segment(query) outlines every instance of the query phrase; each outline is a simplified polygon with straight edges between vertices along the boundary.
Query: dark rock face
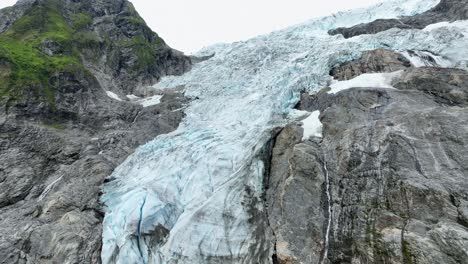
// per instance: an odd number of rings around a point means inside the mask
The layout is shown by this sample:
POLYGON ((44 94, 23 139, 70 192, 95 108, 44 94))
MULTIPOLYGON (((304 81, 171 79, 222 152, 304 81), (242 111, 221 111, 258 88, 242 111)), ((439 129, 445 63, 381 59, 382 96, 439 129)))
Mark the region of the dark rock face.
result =
MULTIPOLYGON (((13 7, 0 11, 0 32, 7 32, 15 22, 32 9, 40 7, 57 8, 70 27, 86 41, 75 38, 70 41, 59 42, 54 39, 44 39, 37 48, 47 57, 69 55, 72 48, 82 60, 83 66, 55 72, 49 76, 46 83, 54 93, 48 100, 38 99, 36 86, 23 87, 22 96, 13 101, 0 102, 0 263, 100 263, 103 211, 99 201, 101 187, 106 178, 134 149, 161 134, 175 130, 184 116, 183 109, 188 102, 181 89, 164 91, 160 104, 144 108, 140 105, 129 101, 119 101, 108 97, 106 91, 112 90, 124 100, 126 95, 132 93, 143 95, 145 91, 137 88, 156 81, 166 74, 181 74, 190 68, 190 58, 170 48, 153 32, 147 27, 128 1, 118 0, 83 1, 23 0, 13 7), (139 53, 141 46, 149 53, 139 53)), ((0 78, 12 71, 9 61, 0 59, 0 78)))
POLYGON ((15 6, 16 7, 8 7, 0 10, 0 33, 3 33, 9 29, 17 19, 21 17, 32 5, 34 1, 35 0, 18 0, 18 1, 15 6))
POLYGON ((445 105, 465 107, 468 102, 468 76, 466 71, 453 69, 433 68, 413 68, 404 72, 404 74, 400 80, 393 85, 400 90, 414 90, 421 91, 430 96, 438 103, 445 105))
POLYGON ((172 49, 154 32, 147 26, 145 22, 138 14, 131 3, 125 0, 117 0, 113 1, 103 0, 99 1, 89 0, 77 1, 65 0, 63 6, 65 16, 73 25, 73 21, 80 20, 76 18, 76 14, 83 14, 92 18, 90 22, 83 25, 83 57, 88 68, 97 78, 102 86, 123 95, 132 93, 141 94, 145 93, 144 86, 154 84, 160 77, 168 75, 179 75, 189 70, 191 66, 191 60, 180 52, 172 49))
POLYGON ((393 51, 388 50, 384 49, 376 49, 378 50, 367 51, 363 53, 360 59, 352 61, 333 69, 329 74, 339 81, 352 79, 364 73, 368 73, 391 72, 401 70, 406 68, 411 67, 411 63, 402 55, 393 51))
MULTIPOLYGON (((328 209, 329 204, 325 193, 328 175, 331 197, 331 226, 326 263, 467 263, 468 234, 467 217, 468 192, 467 177, 468 154, 466 148, 468 141, 466 97, 467 72, 455 69, 425 68, 408 68, 394 85, 397 89, 357 88, 342 91, 334 95, 326 93, 327 88, 313 96, 304 94, 298 109, 310 111, 320 110, 323 127, 323 139, 313 138, 301 143, 302 127, 293 124, 284 129, 278 137, 273 151, 271 176, 268 186, 269 219, 276 238, 277 263, 321 263, 326 245, 325 236, 329 218, 328 209)), ((344 72, 352 73, 350 65, 358 65, 361 73, 375 70, 377 61, 379 69, 392 69, 393 60, 370 60, 368 65, 359 60, 338 67, 334 72, 342 77, 344 72)))
POLYGON ((98 101, 99 105, 88 102, 85 113, 76 115, 76 119, 65 123, 61 120, 34 121, 33 117, 1 116, 0 135, 0 218, 2 224, 0 228, 0 263, 100 263, 102 208, 98 201, 101 186, 105 179, 136 147, 145 143, 159 134, 166 133, 176 129, 184 114, 179 110, 188 100, 180 93, 166 93, 159 105, 145 108, 126 102, 119 102, 108 98, 108 102, 98 101))
POLYGON ((349 38, 360 35, 367 34, 373 34, 393 28, 408 29, 422 29, 431 24, 441 22, 447 21, 464 20, 468 18, 468 1, 464 0, 441 0, 441 2, 435 7, 428 11, 421 14, 409 17, 404 17, 397 19, 381 19, 371 22, 372 23, 361 24, 348 28, 339 28, 329 31, 330 35, 342 34, 345 38, 349 38))
POLYGON ((323 240, 322 227, 326 220, 323 214, 322 185, 324 178, 321 163, 323 158, 319 146, 316 142, 310 141, 301 143, 302 137, 302 128, 296 125, 290 125, 283 130, 276 139, 276 143, 273 150, 267 196, 269 223, 275 237, 275 261, 280 264, 307 263, 319 263, 323 240))

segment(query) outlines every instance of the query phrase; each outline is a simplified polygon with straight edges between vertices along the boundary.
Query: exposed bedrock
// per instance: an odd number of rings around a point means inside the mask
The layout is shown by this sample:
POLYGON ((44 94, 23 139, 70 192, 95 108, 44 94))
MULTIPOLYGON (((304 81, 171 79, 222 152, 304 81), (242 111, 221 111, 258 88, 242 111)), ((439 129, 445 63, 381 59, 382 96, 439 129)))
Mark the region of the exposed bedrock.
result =
POLYGON ((166 133, 176 129, 184 115, 181 109, 188 100, 181 95, 169 94, 163 97, 161 104, 145 108, 125 102, 119 102, 109 98, 107 104, 100 100, 100 105, 89 105, 86 113, 77 117, 79 121, 67 121, 59 120, 37 121, 16 116, 0 116, 0 219, 2 224, 0 228, 0 263, 100 263, 103 210, 98 200, 104 180, 136 147, 147 142, 159 134, 166 133))
POLYGON ((360 24, 349 28, 339 28, 328 31, 330 35, 342 34, 345 38, 349 38, 360 35, 367 34, 373 34, 393 28, 408 29, 422 29, 431 24, 448 21, 464 20, 468 19, 468 0, 441 0, 439 4, 433 8, 423 13, 409 17, 402 17, 398 19, 379 19, 369 23, 360 24))
POLYGON ((350 61, 339 67, 333 68, 330 74, 337 80, 348 80, 358 76, 364 73, 392 72, 404 69, 411 67, 411 62, 401 54, 390 50, 384 49, 377 49, 375 50, 363 52, 362 56, 357 60, 350 61))
POLYGON ((103 209, 99 201, 100 191, 104 181, 121 162, 139 146, 161 134, 168 133, 176 129, 184 116, 184 108, 189 100, 181 89, 161 91, 161 103, 146 107, 130 100, 125 96, 134 92, 141 96, 146 94, 138 89, 168 74, 180 74, 190 68, 190 58, 170 48, 153 32, 149 29, 133 8, 130 2, 122 0, 114 1, 20 0, 16 6, 0 10, 0 235, 0 264, 23 263, 46 264, 55 263, 100 263, 101 252, 103 209), (115 98, 109 97, 108 91, 114 91, 115 98), (22 49, 19 53, 10 51, 15 48, 22 49))
MULTIPOLYGON (((468 142, 468 111, 466 107, 467 73, 457 69, 423 68, 409 67, 393 85, 398 89, 364 88, 353 88, 329 95, 326 89, 314 95, 304 94, 298 107, 302 110, 321 111, 320 119, 323 124, 323 138, 313 138, 301 142, 303 129, 298 124, 291 124, 282 131, 277 138, 273 153, 267 201, 269 205, 269 219, 276 238, 276 251, 277 263, 320 263, 324 250, 328 213, 325 192, 325 173, 328 173, 331 186, 332 207, 330 241, 326 263, 468 263, 468 175, 468 152, 466 146, 468 142)), ((373 56, 364 67, 359 59, 355 61, 359 67, 373 71, 376 61, 373 56)), ((393 60, 378 60, 380 69, 392 69, 393 60)), ((331 71, 340 74, 347 71, 352 63, 331 71)))

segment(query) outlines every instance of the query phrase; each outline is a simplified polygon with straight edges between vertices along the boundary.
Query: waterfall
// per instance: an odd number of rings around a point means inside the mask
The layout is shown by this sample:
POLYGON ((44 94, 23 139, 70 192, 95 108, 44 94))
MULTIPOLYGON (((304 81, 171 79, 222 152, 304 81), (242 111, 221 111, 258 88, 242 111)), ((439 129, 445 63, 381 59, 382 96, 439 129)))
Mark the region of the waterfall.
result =
POLYGON ((331 187, 327 165, 326 161, 325 159, 323 163, 325 175, 325 190, 327 201, 326 200, 327 206, 327 222, 325 235, 324 242, 324 249, 322 258, 320 262, 320 264, 324 264, 326 259, 327 259, 329 247, 330 236, 332 221, 332 208, 331 191, 331 187))

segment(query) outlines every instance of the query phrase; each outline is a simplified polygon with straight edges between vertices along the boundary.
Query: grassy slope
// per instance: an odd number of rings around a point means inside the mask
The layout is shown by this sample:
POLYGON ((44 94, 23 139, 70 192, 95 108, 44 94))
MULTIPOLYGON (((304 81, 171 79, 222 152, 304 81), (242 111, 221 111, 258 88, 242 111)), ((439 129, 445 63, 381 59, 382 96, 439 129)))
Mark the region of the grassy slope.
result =
POLYGON ((8 31, 0 35, 0 105, 4 104, 8 105, 25 98, 33 98, 53 105, 55 101, 55 90, 49 83, 49 78, 60 72, 88 72, 80 61, 85 49, 89 51, 102 49, 114 51, 118 58, 120 50, 130 49, 137 58, 134 64, 126 70, 128 74, 134 76, 150 71, 158 58, 158 48, 165 48, 164 42, 156 33, 152 32, 131 5, 126 13, 119 17, 114 23, 125 24, 127 28, 132 28, 137 34, 131 37, 119 37, 119 41, 111 41, 104 35, 101 40, 93 31, 88 30, 92 22, 92 18, 88 14, 82 13, 75 14, 67 19, 62 15, 61 0, 45 0, 28 10, 23 17, 16 21, 8 31), (60 45, 61 49, 60 55, 49 56, 40 50, 43 40, 49 40, 60 45))
POLYGON ((58 72, 84 70, 79 58, 72 46, 73 38, 75 32, 84 28, 87 24, 91 23, 91 18, 85 14, 81 14, 73 21, 75 25, 69 25, 60 13, 59 0, 47 0, 43 4, 37 5, 27 12, 23 17, 16 21, 10 29, 5 33, 0 35, 0 68, 3 68, 3 74, 0 75, 0 101, 5 102, 12 102, 22 97, 25 91, 32 91, 33 96, 40 99, 53 104, 54 100, 54 93, 53 89, 48 82, 50 77, 58 72), (38 47, 41 46, 41 42, 47 39, 59 44, 63 49, 62 55, 49 56, 40 51, 38 47))

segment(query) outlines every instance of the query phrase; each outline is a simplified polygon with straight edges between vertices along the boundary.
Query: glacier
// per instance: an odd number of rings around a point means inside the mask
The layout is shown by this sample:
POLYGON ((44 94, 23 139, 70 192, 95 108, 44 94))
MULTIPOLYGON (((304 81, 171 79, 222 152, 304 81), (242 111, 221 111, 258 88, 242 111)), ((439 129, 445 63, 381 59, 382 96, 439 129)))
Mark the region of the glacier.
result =
POLYGON ((177 131, 160 136, 140 147, 115 170, 104 187, 101 200, 105 207, 101 258, 103 263, 149 263, 153 264, 172 263, 270 263, 273 250, 267 225, 262 217, 266 209, 262 199, 265 165, 262 159, 262 151, 272 136, 272 130, 305 117, 293 109, 303 91, 313 92, 330 84, 332 80, 329 74, 331 68, 342 63, 359 57, 363 51, 384 48, 403 52, 407 50, 428 51, 450 61, 454 67, 465 68, 468 60, 468 35, 463 33, 466 27, 447 23, 420 30, 407 30, 393 29, 373 35, 366 35, 345 39, 341 35, 331 36, 327 34, 328 29, 373 21, 378 18, 393 18, 420 13, 436 5, 438 0, 391 0, 369 8, 343 12, 327 17, 315 19, 299 25, 241 42, 215 45, 199 51, 198 56, 216 55, 212 58, 195 65, 191 71, 181 76, 166 77, 154 86, 156 90, 183 86, 186 90, 185 95, 193 99, 186 109, 186 116, 177 131))

